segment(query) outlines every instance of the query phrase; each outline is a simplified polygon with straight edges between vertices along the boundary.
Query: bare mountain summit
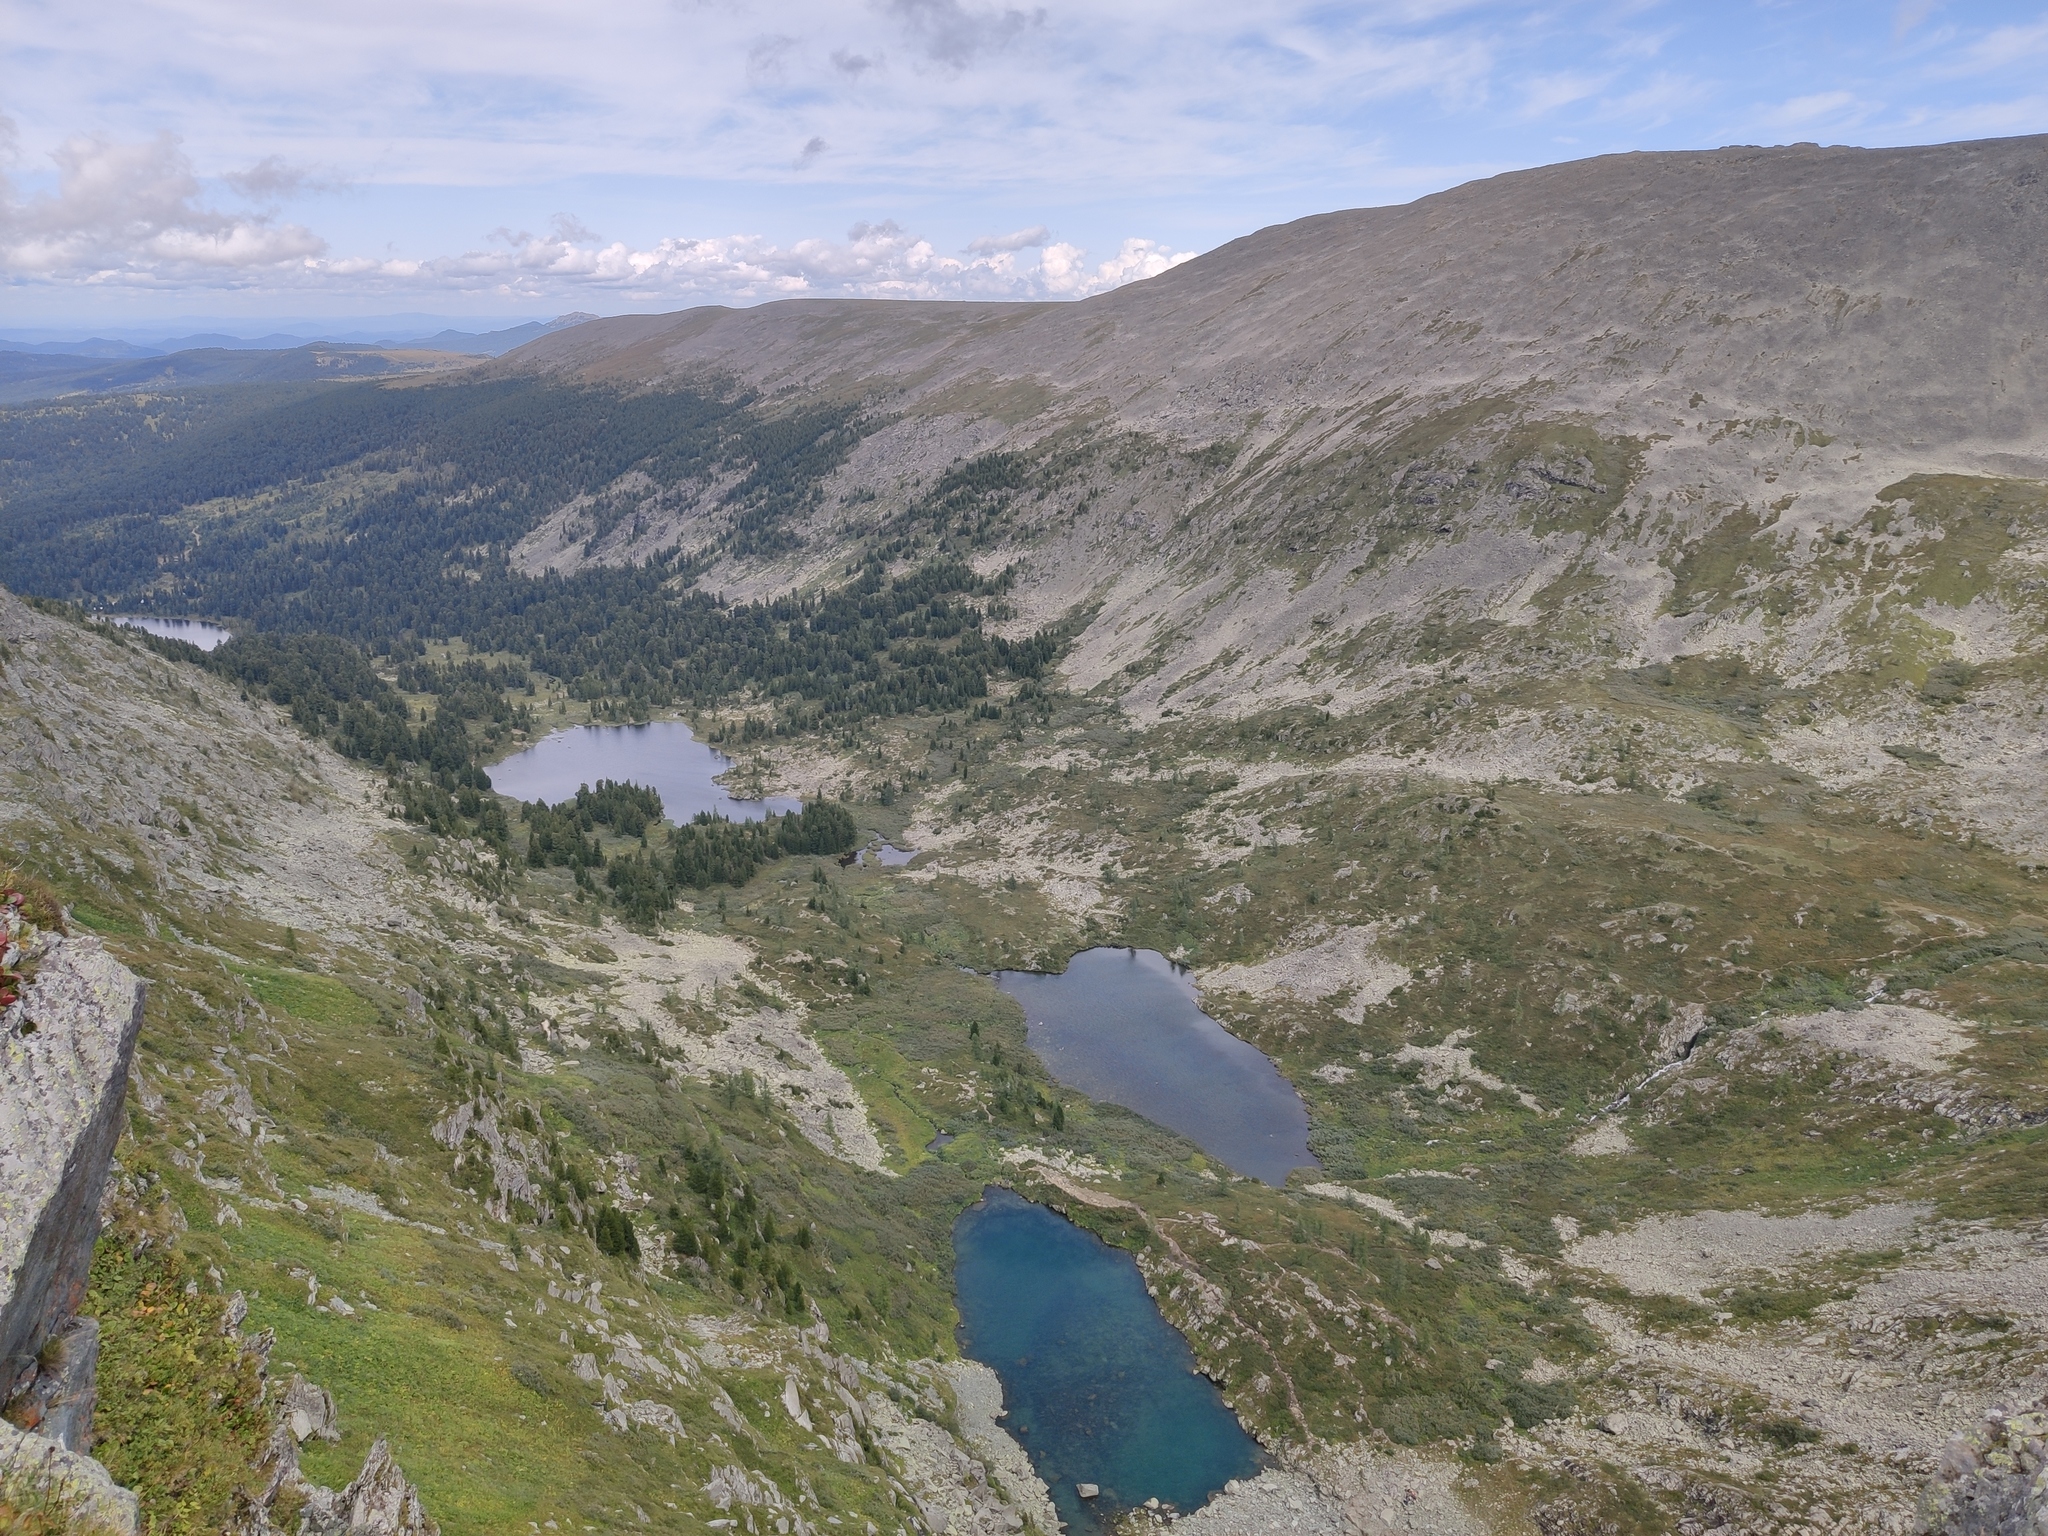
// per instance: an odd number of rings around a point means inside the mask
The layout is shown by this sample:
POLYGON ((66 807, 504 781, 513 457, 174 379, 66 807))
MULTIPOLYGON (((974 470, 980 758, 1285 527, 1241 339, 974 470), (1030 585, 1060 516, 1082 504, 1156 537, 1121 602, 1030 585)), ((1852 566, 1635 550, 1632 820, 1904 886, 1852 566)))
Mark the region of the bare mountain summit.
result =
POLYGON ((1260 231, 1151 280, 1073 305, 805 301, 606 320, 555 333, 517 352, 519 363, 621 380, 720 371, 765 388, 881 390, 927 414, 1016 416, 975 394, 1044 400, 1040 411, 1014 425, 1024 439, 1082 415, 1197 442, 1233 437, 1262 416, 1270 442, 1313 412, 1330 447, 1360 436, 1344 418, 1366 405, 1381 424, 1435 404, 1511 395, 1531 410, 1584 413, 1620 429, 1661 432, 1722 416, 1783 416, 1922 453, 2038 454, 2048 366, 2031 348, 2043 322, 2041 277, 2048 137, 1895 150, 1800 147, 1610 156, 1504 175, 1396 207, 1335 212, 1260 231))

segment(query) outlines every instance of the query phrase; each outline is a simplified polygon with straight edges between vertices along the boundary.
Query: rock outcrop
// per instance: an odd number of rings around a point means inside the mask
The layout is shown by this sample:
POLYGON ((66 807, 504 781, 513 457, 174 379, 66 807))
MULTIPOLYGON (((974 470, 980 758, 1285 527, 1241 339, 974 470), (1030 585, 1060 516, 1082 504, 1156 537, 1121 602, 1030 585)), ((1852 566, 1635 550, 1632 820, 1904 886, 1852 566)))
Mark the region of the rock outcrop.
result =
POLYGON ((37 959, 37 975, 24 995, 21 1019, 4 1043, 0 1104, 0 1360, 11 1399, 34 1370, 38 1351, 70 1323, 83 1296, 99 1224, 100 1201, 114 1145, 119 1136, 129 1068, 143 1011, 144 986, 90 937, 46 938, 37 959))
MULTIPOLYGON (((341 1492, 309 1482, 302 1475, 299 1456, 301 1443, 316 1438, 331 1442, 341 1439, 339 1416, 330 1392, 296 1374, 283 1381, 268 1380, 265 1391, 275 1416, 271 1436, 257 1467, 264 1484, 247 1502, 229 1536, 359 1536, 438 1536, 439 1528, 425 1509, 420 1494, 392 1457, 386 1439, 377 1438, 358 1476, 341 1492), (280 1500, 298 1503, 297 1525, 280 1527, 273 1520, 280 1500)), ((266 1359, 270 1342, 267 1331, 253 1346, 266 1359)))
POLYGON ((1920 1529, 1932 1536, 2035 1536, 2048 1529, 2048 1399, 2017 1414, 1994 1408, 1973 1431, 1957 1437, 1946 1448, 1922 1506, 1920 1529))
POLYGON ((86 1536, 134 1536, 139 1527, 138 1501, 133 1493, 116 1485, 105 1467, 88 1456, 65 1448, 55 1441, 0 1420, 0 1516, 11 1508, 61 1514, 67 1530, 86 1536))
POLYGON ((425 1511, 418 1492, 392 1458, 385 1438, 376 1439, 358 1477, 338 1494, 323 1488, 310 1488, 300 1519, 300 1536, 439 1536, 439 1526, 425 1511))
MULTIPOLYGON (((33 939, 33 978, 6 1012, 0 1071, 0 1389, 6 1416, 0 1423, 0 1507, 46 1511, 61 1517, 68 1530, 132 1534, 139 1528, 138 1500, 88 1456, 100 1335, 95 1321, 76 1316, 84 1295, 144 1003, 144 985, 91 938, 42 934, 33 939)), ((308 1437, 339 1438, 334 1403, 328 1392, 296 1376, 273 1394, 278 1421, 264 1463, 269 1485, 246 1513, 243 1529, 253 1536, 275 1536, 269 1513, 280 1491, 301 1493, 300 1536, 438 1536, 438 1529, 380 1437, 357 1478, 339 1493, 301 1480, 297 1445, 308 1437)), ((227 1317, 236 1328, 247 1310, 238 1297, 227 1317)))
POLYGON ((99 1338, 97 1324, 76 1315, 86 1287, 110 1159, 120 1132, 128 1075, 143 1011, 144 985, 91 938, 44 935, 33 953, 34 976, 7 1017, 0 1061, 0 1393, 8 1420, 0 1446, 0 1497, 18 1505, 63 1508, 78 1529, 134 1530, 137 1501, 84 1454, 89 1445, 99 1338))

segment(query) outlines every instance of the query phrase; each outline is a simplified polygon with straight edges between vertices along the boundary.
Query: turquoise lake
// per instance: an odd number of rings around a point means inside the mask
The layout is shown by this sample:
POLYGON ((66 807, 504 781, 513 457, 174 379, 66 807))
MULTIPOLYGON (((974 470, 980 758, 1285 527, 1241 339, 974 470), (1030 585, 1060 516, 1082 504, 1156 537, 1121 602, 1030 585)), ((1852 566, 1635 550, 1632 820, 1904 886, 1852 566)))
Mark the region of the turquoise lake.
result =
POLYGON ((1133 1259, 1053 1211, 993 1185, 956 1222, 953 1233, 961 1348, 1000 1377, 1008 1414, 1003 1426, 1025 1447, 1070 1531, 1089 1536, 1106 1529, 1116 1512, 1155 1497, 1185 1512, 1199 1508, 1230 1479, 1255 1476, 1262 1468, 1261 1452, 1210 1381, 1197 1373, 1190 1345, 1160 1314, 1133 1259), (1078 1483, 1098 1484, 1100 1497, 1083 1501, 1075 1491, 1078 1483))
POLYGON ((1301 1097, 1268 1057, 1203 1013, 1190 975, 1156 951, 1100 948, 1075 954, 1062 974, 998 971, 993 979, 1024 1008, 1029 1045, 1058 1080, 1096 1100, 1118 1104, 1178 1132, 1240 1174, 1283 1187, 1292 1168, 1319 1166, 1308 1148, 1308 1114, 1301 1097))

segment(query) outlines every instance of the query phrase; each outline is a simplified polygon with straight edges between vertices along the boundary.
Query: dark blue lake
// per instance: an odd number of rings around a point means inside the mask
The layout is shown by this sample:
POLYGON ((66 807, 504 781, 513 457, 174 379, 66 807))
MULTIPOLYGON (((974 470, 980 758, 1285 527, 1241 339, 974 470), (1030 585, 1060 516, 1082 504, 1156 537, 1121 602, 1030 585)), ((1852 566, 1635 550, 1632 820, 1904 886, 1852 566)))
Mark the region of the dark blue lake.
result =
POLYGON ((552 804, 574 797, 579 787, 608 779, 654 788, 661 796, 665 819, 680 825, 704 810, 734 821, 763 819, 767 813, 801 810, 801 801, 780 796, 748 801, 731 796, 714 778, 731 768, 732 760, 697 739, 683 722, 664 721, 622 726, 579 726, 560 731, 488 768, 494 790, 524 802, 539 800, 552 804))
POLYGON ((1161 1317, 1132 1258, 1052 1211, 993 1185, 955 1222, 956 1290, 962 1351, 997 1372, 1009 1414, 1003 1425, 1023 1444, 1071 1531, 1090 1534, 1106 1529, 1115 1513, 1156 1497, 1186 1512, 1199 1508, 1230 1479, 1255 1476, 1262 1456, 1212 1382, 1198 1373, 1187 1341, 1161 1317), (1075 1491, 1078 1483, 1098 1484, 1100 1497, 1083 1501, 1075 1491))
POLYGON ((1076 954, 1061 975, 999 971, 994 980, 1024 1008, 1030 1045, 1058 1081, 1097 1100, 1118 1104, 1180 1133, 1234 1170, 1281 1187, 1292 1168, 1319 1166, 1307 1147, 1308 1115, 1299 1095, 1268 1058, 1202 1012, 1189 974, 1155 951, 1100 948, 1076 954))

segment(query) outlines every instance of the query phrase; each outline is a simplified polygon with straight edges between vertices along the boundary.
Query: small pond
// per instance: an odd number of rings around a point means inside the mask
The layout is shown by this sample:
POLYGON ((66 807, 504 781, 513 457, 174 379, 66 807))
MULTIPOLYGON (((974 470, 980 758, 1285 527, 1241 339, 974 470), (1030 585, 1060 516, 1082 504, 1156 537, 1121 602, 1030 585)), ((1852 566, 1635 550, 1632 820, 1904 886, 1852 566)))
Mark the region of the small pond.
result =
POLYGON ((231 631, 217 624, 189 618, 164 618, 122 615, 113 617, 113 622, 122 626, 138 629, 160 637, 188 642, 203 651, 210 651, 232 637, 231 631))
POLYGON ((731 759, 698 740, 683 722, 666 721, 624 726, 590 725, 567 728, 488 768, 494 790, 524 802, 539 800, 552 804, 574 797, 579 787, 607 779, 650 787, 660 793, 665 819, 681 825, 703 810, 733 820, 761 820, 769 813, 801 810, 801 801, 782 797, 746 801, 732 796, 714 778, 732 767, 731 759))
POLYGON ((1203 1013, 1188 973, 1155 951, 1100 948, 1074 955, 1064 974, 998 971, 996 984, 1024 1007, 1030 1045, 1058 1081, 1097 1100, 1118 1104, 1182 1134, 1235 1171, 1281 1187, 1292 1168, 1318 1166, 1307 1145, 1308 1115, 1300 1096, 1266 1056, 1203 1013))
POLYGON ((899 867, 908 864, 916 855, 917 850, 899 849, 885 842, 876 847, 862 850, 857 857, 857 862, 864 867, 871 851, 877 862, 884 867, 899 867))
POLYGON ((1117 1512, 1156 1497, 1184 1512, 1199 1508, 1229 1480, 1257 1475, 1261 1453, 1210 1381, 1199 1374, 1188 1342, 1159 1313, 1132 1258, 1047 1208, 993 1185, 955 1223, 956 1287, 962 1351, 993 1369, 1003 1384, 1007 1428, 1025 1448, 1070 1531, 1089 1536, 1106 1529, 1117 1512), (1079 1482, 1099 1485, 1100 1497, 1083 1501, 1075 1491, 1079 1482))

